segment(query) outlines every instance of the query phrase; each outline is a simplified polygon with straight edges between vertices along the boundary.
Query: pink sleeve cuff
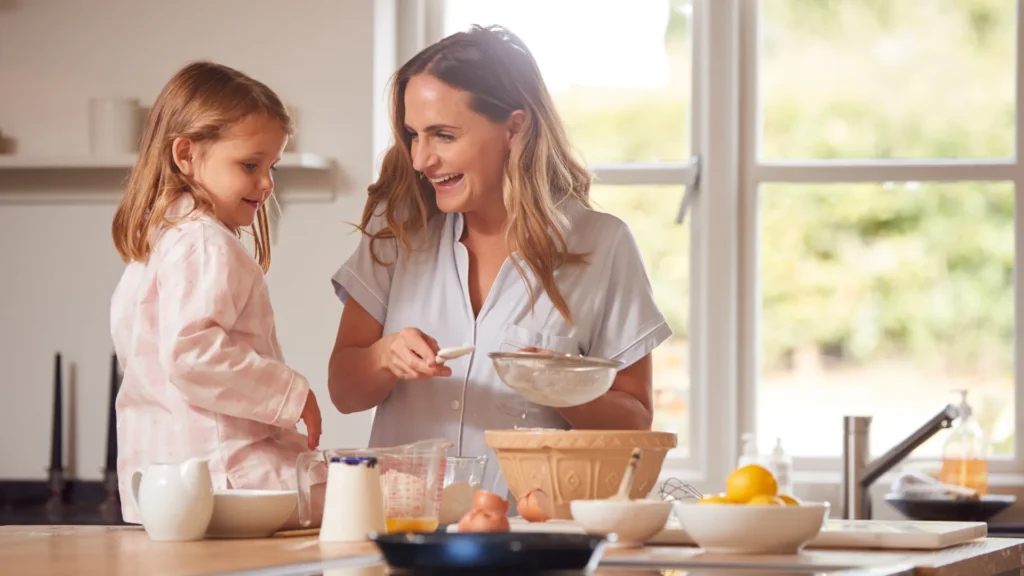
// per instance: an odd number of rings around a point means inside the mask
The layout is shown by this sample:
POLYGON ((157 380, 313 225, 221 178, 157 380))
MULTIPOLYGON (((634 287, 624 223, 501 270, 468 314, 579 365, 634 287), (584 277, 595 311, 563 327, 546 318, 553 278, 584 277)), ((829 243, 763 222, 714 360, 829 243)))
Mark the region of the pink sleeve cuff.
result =
POLYGON ((292 371, 292 377, 277 414, 272 424, 276 426, 290 428, 295 426, 299 419, 307 399, 310 388, 310 386, 306 378, 297 372, 292 371))

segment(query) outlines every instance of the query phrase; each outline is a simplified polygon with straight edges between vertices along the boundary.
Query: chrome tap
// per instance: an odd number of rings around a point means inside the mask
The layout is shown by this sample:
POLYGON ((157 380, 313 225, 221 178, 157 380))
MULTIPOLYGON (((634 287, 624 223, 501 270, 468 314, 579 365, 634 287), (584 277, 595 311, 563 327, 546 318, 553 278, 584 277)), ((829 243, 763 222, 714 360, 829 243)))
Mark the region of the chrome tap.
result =
POLYGON ((960 415, 959 410, 955 405, 950 404, 904 440, 873 461, 868 461, 870 423, 873 419, 869 416, 844 416, 844 432, 841 493, 842 497, 842 519, 871 519, 871 513, 869 489, 874 482, 904 459, 918 447, 942 429, 949 428, 960 415))

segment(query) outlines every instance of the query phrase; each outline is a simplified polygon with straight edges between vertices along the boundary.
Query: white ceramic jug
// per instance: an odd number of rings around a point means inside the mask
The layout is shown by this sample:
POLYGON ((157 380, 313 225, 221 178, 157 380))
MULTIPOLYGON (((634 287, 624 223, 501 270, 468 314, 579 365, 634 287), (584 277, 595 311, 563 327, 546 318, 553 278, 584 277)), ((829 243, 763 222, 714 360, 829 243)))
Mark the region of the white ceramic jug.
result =
POLYGON ((132 493, 144 527, 150 539, 156 541, 190 541, 203 539, 212 517, 214 500, 211 478, 207 460, 190 459, 181 463, 171 464, 151 464, 145 472, 137 471, 132 475, 132 493))
POLYGON ((378 462, 375 457, 368 456, 332 457, 329 467, 322 519, 319 537, 320 542, 352 542, 367 541, 369 532, 386 533, 384 506, 378 462))

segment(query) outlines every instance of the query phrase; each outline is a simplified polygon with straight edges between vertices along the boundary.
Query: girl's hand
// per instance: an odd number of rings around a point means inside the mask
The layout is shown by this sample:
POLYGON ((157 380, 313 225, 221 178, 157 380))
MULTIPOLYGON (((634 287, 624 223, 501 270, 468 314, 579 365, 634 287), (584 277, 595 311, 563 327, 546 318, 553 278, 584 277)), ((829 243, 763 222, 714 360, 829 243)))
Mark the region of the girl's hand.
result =
POLYGON ((400 331, 388 336, 384 352, 383 364, 399 379, 408 380, 414 380, 450 376, 452 373, 450 368, 435 363, 435 358, 440 348, 434 339, 415 328, 405 328, 400 331))
POLYGON ((322 426, 321 413, 315 396, 311 390, 308 393, 306 402, 301 413, 300 418, 305 424, 307 431, 308 447, 311 451, 318 447, 322 430, 322 426))

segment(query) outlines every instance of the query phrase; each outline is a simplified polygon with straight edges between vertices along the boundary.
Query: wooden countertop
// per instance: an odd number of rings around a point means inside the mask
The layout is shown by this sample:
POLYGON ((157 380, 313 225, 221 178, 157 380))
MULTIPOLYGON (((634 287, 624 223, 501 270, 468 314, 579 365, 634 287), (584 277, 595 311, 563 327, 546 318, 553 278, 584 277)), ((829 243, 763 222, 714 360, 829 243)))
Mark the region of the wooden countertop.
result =
MULTIPOLYGON (((320 544, 314 534, 282 535, 264 539, 234 540, 210 540, 186 543, 152 543, 139 527, 68 526, 0 526, 0 569, 0 573, 11 567, 16 574, 79 575, 184 575, 238 573, 258 570, 270 576, 276 568, 306 565, 317 571, 337 567, 368 567, 380 564, 380 556, 374 544, 320 544)), ((812 566, 833 570, 846 567, 874 568, 883 575, 886 568, 915 567, 914 573, 923 576, 980 576, 1024 573, 1024 539, 988 538, 934 552, 900 551, 826 550, 814 549, 795 556, 733 556, 706 554, 696 548, 659 546, 635 550, 611 550, 606 553, 601 567, 641 566, 710 565, 726 563, 737 569, 755 564, 769 563, 781 570, 812 566)), ((364 571, 371 574, 385 574, 380 566, 364 571)))

